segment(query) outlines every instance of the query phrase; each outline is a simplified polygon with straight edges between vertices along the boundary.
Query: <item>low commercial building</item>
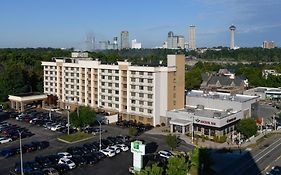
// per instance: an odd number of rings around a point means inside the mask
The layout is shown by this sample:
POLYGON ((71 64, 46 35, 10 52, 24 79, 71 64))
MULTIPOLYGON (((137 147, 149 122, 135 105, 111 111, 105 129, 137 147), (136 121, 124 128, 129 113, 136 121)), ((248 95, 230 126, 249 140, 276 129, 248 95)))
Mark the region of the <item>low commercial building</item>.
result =
POLYGON ((248 95, 252 95, 259 96, 261 100, 268 100, 277 101, 281 101, 281 88, 264 87, 255 87, 257 88, 253 88, 245 91, 244 92, 243 94, 248 95))
POLYGON ((252 107, 258 100, 259 96, 237 95, 233 95, 229 93, 224 93, 212 92, 206 93, 203 91, 197 90, 193 90, 186 94, 186 105, 184 109, 178 110, 171 110, 167 112, 167 120, 170 125, 171 132, 179 132, 183 134, 192 132, 192 126, 193 126, 195 134, 209 136, 209 137, 226 135, 231 132, 235 129, 235 125, 240 119, 248 118, 252 116, 252 107))

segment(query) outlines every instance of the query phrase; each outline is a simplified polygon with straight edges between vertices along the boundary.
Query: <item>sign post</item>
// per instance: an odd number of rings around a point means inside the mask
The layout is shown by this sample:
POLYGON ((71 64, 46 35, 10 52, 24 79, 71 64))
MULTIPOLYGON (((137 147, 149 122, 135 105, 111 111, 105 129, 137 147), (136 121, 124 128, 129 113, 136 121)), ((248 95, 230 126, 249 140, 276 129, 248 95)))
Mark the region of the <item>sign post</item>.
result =
POLYGON ((143 167, 143 155, 145 155, 145 144, 142 143, 142 141, 137 141, 139 140, 132 142, 131 143, 131 151, 133 154, 133 163, 134 171, 140 171, 143 167))

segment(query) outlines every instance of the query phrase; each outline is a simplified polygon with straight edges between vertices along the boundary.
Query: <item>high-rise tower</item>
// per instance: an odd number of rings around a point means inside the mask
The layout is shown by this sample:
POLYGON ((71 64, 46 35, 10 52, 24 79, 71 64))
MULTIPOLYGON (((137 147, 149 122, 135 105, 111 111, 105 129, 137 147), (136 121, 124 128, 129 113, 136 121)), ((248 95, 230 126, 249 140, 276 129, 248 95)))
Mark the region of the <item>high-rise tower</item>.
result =
POLYGON ((234 40, 234 33, 236 29, 237 28, 233 25, 232 24, 229 28, 231 35, 230 48, 231 49, 235 49, 234 40))
POLYGON ((189 47, 188 48, 192 50, 196 49, 196 26, 194 25, 190 25, 189 28, 189 47))
POLYGON ((121 34, 120 49, 125 49, 129 48, 129 32, 127 31, 122 31, 121 34))

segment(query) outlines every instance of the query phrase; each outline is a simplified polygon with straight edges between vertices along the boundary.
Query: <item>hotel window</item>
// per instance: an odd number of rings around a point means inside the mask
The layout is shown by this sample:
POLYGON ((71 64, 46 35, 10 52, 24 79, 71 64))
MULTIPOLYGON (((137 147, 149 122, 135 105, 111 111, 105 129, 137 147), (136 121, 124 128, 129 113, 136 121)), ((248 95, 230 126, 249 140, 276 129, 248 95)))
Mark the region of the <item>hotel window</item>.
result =
POLYGON ((144 112, 144 109, 143 108, 139 108, 139 112, 144 112))
POLYGON ((48 71, 45 71, 45 74, 48 74, 48 71))
POLYGON ((103 76, 101 76, 102 79, 106 79, 105 78, 104 74, 103 76))
POLYGON ((145 81, 143 80, 145 79, 141 78, 140 77, 139 82, 143 83, 145 81))
POLYGON ((72 68, 71 66, 71 70, 74 70, 73 66, 72 68))
POLYGON ((147 74, 148 76, 152 76, 152 72, 148 72, 147 74))
POLYGON ((116 94, 118 95, 119 93, 120 92, 116 90, 115 93, 116 94))
POLYGON ((152 106, 152 102, 148 102, 148 106, 152 106))
POLYGON ((105 86, 105 82, 102 82, 101 85, 104 86, 105 86))
POLYGON ((127 89, 125 88, 127 88, 127 84, 123 84, 123 88, 127 89))
POLYGON ((140 91, 141 90, 144 90, 144 86, 139 86, 140 91))
POLYGON ((45 85, 48 85, 48 82, 45 82, 45 85))
POLYGON ((108 76, 108 80, 112 80, 112 76, 108 76))
POLYGON ((112 87, 112 83, 108 83, 108 86, 111 87, 112 87))
POLYGON ((105 89, 101 89, 102 92, 105 92, 105 89))
POLYGON ((112 70, 108 70, 108 73, 112 73, 112 70))
POLYGON ((115 80, 119 80, 119 77, 117 76, 115 76, 115 80))
POLYGON ((101 105, 104 106, 106 104, 103 102, 101 102, 101 105))
POLYGON ((120 72, 117 70, 115 70, 115 73, 118 74, 120 72))
POLYGON ((131 103, 134 104, 136 103, 136 100, 131 100, 131 103))
POLYGON ((115 108, 119 108, 119 105, 117 104, 115 104, 115 108))
POLYGON ((135 96, 137 94, 135 92, 131 92, 131 96, 135 96))
POLYGON ((135 85, 131 85, 131 89, 135 89, 136 86, 135 85))
POLYGON ((100 71, 103 73, 106 71, 103 69, 100 71))
POLYGON ((153 98, 152 94, 148 94, 148 98, 152 99, 153 98))
POLYGON ((108 89, 108 93, 112 93, 112 90, 110 89, 108 89))
POLYGON ((144 97, 144 94, 143 93, 139 93, 139 97, 144 97))
POLYGON ((45 88, 45 91, 48 91, 48 88, 45 88))
POLYGON ((131 74, 134 75, 136 74, 136 71, 132 71, 131 74))
POLYGON ((107 106, 112 107, 112 104, 110 103, 107 104, 109 105, 107 106))
POLYGON ((105 99, 105 96, 103 95, 102 94, 101 99, 105 99))
POLYGON ((119 98, 117 97, 115 97, 115 101, 119 101, 119 98))
POLYGON ((135 107, 131 107, 131 110, 134 111, 135 111, 136 108, 135 107))
POLYGON ((71 79, 72 84, 74 81, 74 79, 71 79))
POLYGON ((139 75, 144 75, 144 72, 139 72, 139 75))
POLYGON ((148 79, 148 83, 152 83, 152 79, 148 79))
POLYGON ((72 90, 74 87, 74 85, 71 85, 72 90))
POLYGON ((152 91, 152 87, 148 86, 150 87, 147 87, 148 91, 152 91))
POLYGON ((119 84, 117 83, 115 83, 115 87, 119 87, 119 84))
POLYGON ((112 100, 112 96, 108 96, 108 100, 112 100))
POLYGON ((144 104, 144 101, 139 101, 139 104, 142 105, 144 104))
POLYGON ((149 114, 152 114, 152 110, 150 109, 147 110, 149 114))
POLYGON ((68 76, 68 72, 66 72, 65 75, 68 76))
POLYGON ((134 82, 137 80, 135 78, 131 78, 131 81, 134 82))
POLYGON ((72 78, 74 75, 74 73, 71 73, 72 78))

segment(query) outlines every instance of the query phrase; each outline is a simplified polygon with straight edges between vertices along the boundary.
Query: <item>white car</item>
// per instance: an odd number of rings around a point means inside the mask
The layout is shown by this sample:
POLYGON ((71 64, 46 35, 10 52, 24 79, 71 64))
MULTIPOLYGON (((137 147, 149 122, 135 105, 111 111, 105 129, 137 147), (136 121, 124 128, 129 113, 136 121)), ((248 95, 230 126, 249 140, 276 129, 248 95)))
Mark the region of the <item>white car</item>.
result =
POLYGON ((61 158, 58 163, 59 164, 64 164, 68 166, 70 170, 71 169, 74 169, 76 167, 75 163, 71 160, 67 158, 61 158))
POLYGON ((60 157, 69 159, 73 157, 72 156, 70 153, 66 152, 59 152, 57 155, 61 156, 60 157))
POLYGON ((123 144, 118 144, 117 147, 118 147, 124 152, 128 151, 129 149, 129 147, 127 145, 123 144))
POLYGON ((59 129, 63 127, 59 124, 57 125, 51 126, 51 131, 57 131, 59 129))
POLYGON ((1 137, 0 140, 0 144, 7 143, 12 141, 12 139, 10 138, 1 137))
POLYGON ((164 150, 160 151, 158 153, 161 157, 168 158, 172 157, 173 155, 170 151, 164 150))
POLYGON ((116 155, 115 151, 114 151, 110 149, 103 149, 99 151, 108 157, 112 157, 116 155))
POLYGON ((114 145, 115 146, 110 146, 106 149, 109 149, 115 151, 116 154, 118 154, 122 151, 121 150, 118 146, 114 145))

